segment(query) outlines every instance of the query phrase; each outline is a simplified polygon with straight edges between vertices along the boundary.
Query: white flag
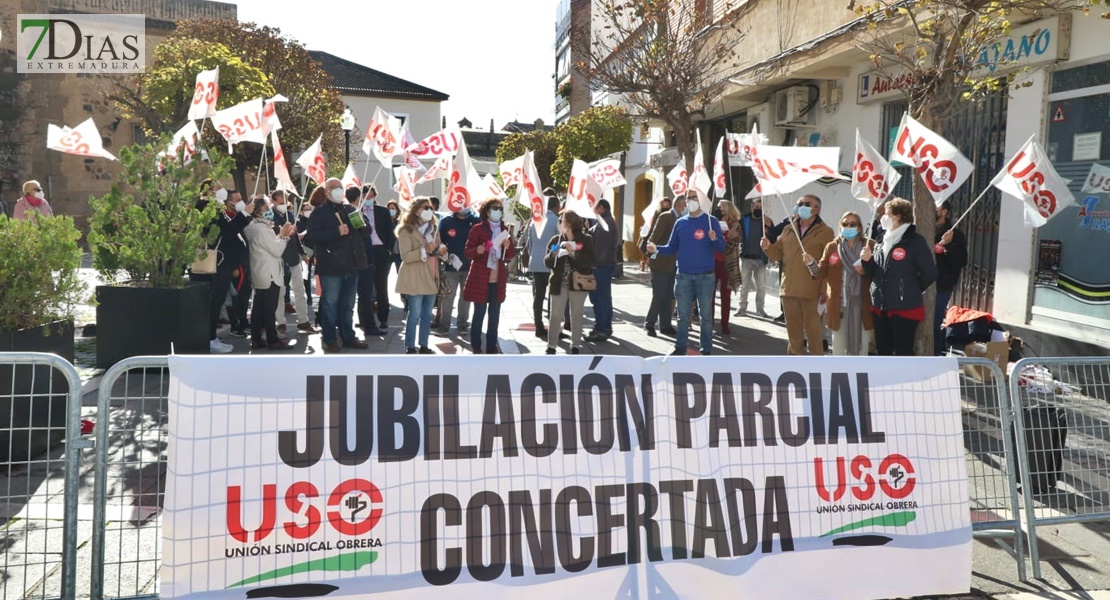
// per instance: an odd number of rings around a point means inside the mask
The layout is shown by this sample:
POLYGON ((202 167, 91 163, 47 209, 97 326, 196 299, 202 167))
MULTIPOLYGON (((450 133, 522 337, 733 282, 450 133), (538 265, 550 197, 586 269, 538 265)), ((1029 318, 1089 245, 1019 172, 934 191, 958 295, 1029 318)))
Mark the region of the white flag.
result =
POLYGON ((296 192, 296 188, 293 183, 290 176, 288 165, 278 138, 277 130, 271 132, 270 137, 274 152, 274 174, 277 181, 276 189, 291 192, 296 192))
POLYGON ((487 173, 482 179, 482 187, 484 191, 484 199, 488 199, 492 198, 503 199, 507 197, 503 189, 498 183, 496 179, 492 173, 487 173))
POLYGON ((47 138, 47 148, 69 154, 84 156, 105 158, 111 160, 116 160, 115 156, 103 148, 102 138, 92 118, 91 117, 72 129, 66 126, 60 127, 53 125, 48 125, 47 138))
POLYGON ((401 147, 404 148, 403 153, 403 158, 405 165, 409 168, 419 171, 426 169, 419 159, 420 158, 406 149, 415 143, 409 130, 407 121, 402 125, 401 138, 401 147))
POLYGON ((479 182, 471 180, 471 174, 476 173, 464 144, 459 149, 453 161, 449 181, 449 187, 446 193, 446 200, 445 205, 448 211, 454 213, 462 211, 472 204, 475 200, 472 196, 469 186, 479 182))
POLYGON ((596 219, 588 190, 589 170, 588 164, 583 161, 575 159, 572 164, 572 169, 568 185, 565 210, 574 212, 584 219, 596 219))
POLYGON ((720 198, 724 198, 727 193, 726 151, 725 147, 726 137, 722 136, 714 153, 714 161, 713 184, 715 197, 720 198))
POLYGON ((1026 143, 990 183, 1007 194, 1024 202, 1025 223, 1027 227, 1040 227, 1068 206, 1072 205, 1075 201, 1066 183, 1054 169, 1043 150, 1032 136, 1026 143))
POLYGON ((214 69, 207 71, 202 71, 197 74, 193 99, 189 109, 187 119, 192 120, 204 119, 213 116, 216 112, 216 108, 219 92, 219 66, 214 69))
POLYGON ((394 175, 397 182, 392 189, 398 193, 398 203, 402 209, 407 209, 411 203, 415 195, 414 188, 415 183, 414 181, 416 171, 405 166, 398 166, 393 168, 394 175))
POLYGON ((617 187, 625 185, 627 183, 620 170, 620 161, 616 159, 603 159, 589 164, 589 177, 604 191, 617 187))
POLYGON ((856 134, 856 152, 853 168, 851 187, 852 196, 857 199, 868 203, 873 210, 883 203, 900 180, 900 174, 892 168, 879 152, 862 138, 857 127, 856 134))
POLYGON ((524 154, 516 158, 502 162, 499 166, 499 171, 501 176, 503 187, 508 188, 520 184, 522 180, 524 158, 524 154))
POLYGON ((247 142, 266 144, 266 133, 263 127, 263 101, 260 97, 219 111, 211 116, 212 123, 229 144, 229 153, 233 151, 233 146, 238 143, 247 142))
POLYGON ((906 114, 903 118, 897 134, 891 160, 913 166, 921 176, 938 207, 957 190, 967 180, 974 168, 973 164, 953 145, 941 136, 930 130, 906 114))
POLYGON ((1081 190, 1082 193, 1099 193, 1110 194, 1110 168, 1097 164, 1092 165, 1091 170, 1088 175, 1081 190))
POLYGON ((437 158, 457 154, 463 140, 461 132, 456 128, 451 128, 440 131, 417 143, 406 146, 405 151, 419 158, 437 158))
POLYGON ((768 144, 768 139, 758 131, 758 124, 753 122, 753 127, 751 133, 739 133, 741 134, 729 133, 726 134, 726 144, 728 155, 728 161, 730 166, 751 166, 751 148, 756 145, 768 144))
POLYGON ((696 132, 696 139, 694 151, 694 162, 693 173, 690 179, 689 185, 694 188, 703 204, 707 205, 708 196, 713 184, 708 172, 705 166, 704 155, 700 138, 700 128, 696 132))
POLYGON ((362 183, 355 171, 353 164, 349 163, 346 168, 341 180, 344 189, 354 187, 361 189, 362 183))
POLYGON ((673 193, 676 198, 685 195, 689 185, 688 178, 688 174, 684 162, 680 160, 671 171, 667 173, 666 178, 673 193))
POLYGON ((822 178, 848 179, 838 173, 840 147, 793 147, 758 144, 752 147, 752 168, 759 182, 759 195, 784 194, 796 191, 807 184, 822 178))
POLYGON ((289 99, 280 94, 278 94, 273 97, 264 101, 263 111, 262 115, 263 119, 262 127, 265 134, 281 129, 282 125, 278 117, 276 110, 276 102, 288 102, 289 99))
POLYGON ((163 155, 169 160, 176 160, 179 152, 183 158, 183 165, 189 164, 198 151, 198 143, 199 131, 194 121, 190 120, 174 134, 163 155))
POLYGON ((297 158, 296 163, 304 169, 306 175, 319 185, 322 185, 326 177, 325 161, 321 146, 322 133, 311 146, 297 158))
POLYGON ((427 182, 437 178, 442 178, 446 179, 450 177, 452 163, 449 157, 444 156, 436 159, 435 163, 414 183, 418 184, 427 182))
POLYGON ((383 110, 377 106, 374 113, 368 124, 362 148, 367 155, 373 155, 384 167, 391 167, 393 155, 401 154, 401 121, 383 110))
POLYGON ((541 193, 542 184, 534 164, 533 156, 531 151, 527 151, 523 157, 521 169, 521 181, 518 187, 517 201, 528 207, 531 214, 531 222, 537 234, 542 234, 547 222, 546 200, 541 193))

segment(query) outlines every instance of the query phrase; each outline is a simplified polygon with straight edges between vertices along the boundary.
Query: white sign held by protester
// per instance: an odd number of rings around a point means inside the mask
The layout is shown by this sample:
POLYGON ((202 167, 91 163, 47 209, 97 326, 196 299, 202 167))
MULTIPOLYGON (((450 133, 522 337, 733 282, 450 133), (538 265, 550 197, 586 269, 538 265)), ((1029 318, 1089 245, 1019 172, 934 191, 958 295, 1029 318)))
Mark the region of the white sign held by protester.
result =
POLYGON ((688 174, 683 161, 681 160, 668 172, 666 176, 669 186, 675 197, 684 196, 689 187, 688 174))
POLYGON ((528 208, 531 216, 531 223, 537 234, 541 234, 547 223, 547 214, 546 199, 541 192, 542 184, 535 166, 532 151, 526 151, 521 165, 521 181, 517 189, 517 201, 528 208))
POLYGON ((761 144, 752 147, 752 168, 759 182, 760 194, 764 196, 774 194, 787 194, 795 191, 816 180, 823 178, 848 179, 838 173, 840 147, 794 147, 765 145, 761 144))
POLYGON ((217 65, 214 69, 200 72, 196 76, 194 93, 187 117, 190 121, 199 120, 211 117, 217 112, 216 107, 219 94, 219 66, 217 65))

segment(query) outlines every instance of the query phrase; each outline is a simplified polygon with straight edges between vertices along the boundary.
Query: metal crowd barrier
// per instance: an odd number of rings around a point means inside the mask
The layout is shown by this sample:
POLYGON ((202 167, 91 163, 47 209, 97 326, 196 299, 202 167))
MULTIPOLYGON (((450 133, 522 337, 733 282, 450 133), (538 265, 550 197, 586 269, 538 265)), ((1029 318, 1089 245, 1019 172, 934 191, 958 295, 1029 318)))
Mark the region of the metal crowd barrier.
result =
POLYGON ((37 353, 0 353, 0 453, 0 531, 0 598, 74 598, 76 594, 79 472, 82 448, 89 446, 81 436, 81 384, 79 375, 71 364, 56 355, 37 353))
POLYGON ((1025 358, 1014 364, 1010 380, 1010 396, 1013 400, 1018 432, 1016 454, 1019 465, 1026 526, 1030 534, 1030 553, 1034 577, 1040 578, 1040 563, 1035 530, 1042 526, 1110 520, 1110 357, 1088 358, 1025 358))

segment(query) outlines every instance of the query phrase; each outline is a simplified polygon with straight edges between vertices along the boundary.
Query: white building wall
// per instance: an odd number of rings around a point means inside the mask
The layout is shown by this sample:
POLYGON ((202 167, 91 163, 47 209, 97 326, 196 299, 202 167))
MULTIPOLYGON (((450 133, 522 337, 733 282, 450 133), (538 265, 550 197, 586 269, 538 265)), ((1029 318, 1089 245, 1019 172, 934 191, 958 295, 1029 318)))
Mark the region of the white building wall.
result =
MULTIPOLYGON (((344 95, 343 100, 355 116, 357 132, 353 132, 350 151, 356 173, 361 178, 366 173, 363 184, 373 183, 378 191, 378 203, 382 204, 397 197, 397 193, 392 190, 394 180, 391 169, 384 168, 377 159, 362 152, 362 137, 376 107, 380 106, 385 111, 395 116, 403 116, 415 141, 419 141, 439 131, 442 125, 441 103, 437 101, 424 101, 344 95)), ((416 194, 443 196, 443 186, 442 179, 417 185, 416 194)), ((401 157, 394 157, 394 165, 401 165, 401 157)), ((433 161, 425 161, 425 166, 430 166, 433 161)), ((335 160, 328 156, 329 162, 335 160)))

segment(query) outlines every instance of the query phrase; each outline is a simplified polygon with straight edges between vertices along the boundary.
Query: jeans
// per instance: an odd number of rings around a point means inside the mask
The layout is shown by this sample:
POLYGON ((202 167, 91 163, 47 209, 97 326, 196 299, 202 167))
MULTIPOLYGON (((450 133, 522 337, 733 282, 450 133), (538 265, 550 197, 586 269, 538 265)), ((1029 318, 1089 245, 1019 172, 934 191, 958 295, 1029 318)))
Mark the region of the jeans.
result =
POLYGON ((545 300, 548 296, 548 292, 550 276, 550 272, 532 272, 533 314, 534 324, 537 331, 544 331, 543 309, 545 300))
POLYGON ((251 313, 251 340, 255 346, 262 346, 262 332, 265 330, 267 344, 276 344, 279 340, 274 317, 275 307, 279 305, 280 293, 281 288, 275 283, 271 283, 270 288, 254 290, 254 301, 251 313))
POLYGON ((353 327, 353 316, 358 280, 358 271, 343 275, 321 275, 320 280, 323 293, 321 300, 320 313, 321 333, 323 342, 327 344, 337 344, 337 331, 339 339, 344 344, 349 344, 355 341, 356 337, 353 327))
MULTIPOLYGON (((596 290, 589 292, 589 297, 594 310, 595 323, 593 328, 598 332, 612 334, 613 303, 612 298, 612 281, 615 267, 607 266, 594 268, 594 274, 596 282, 596 290)), ((572 325, 573 323, 573 312, 572 314, 572 325)))
POLYGON ((936 296, 936 300, 934 320, 934 354, 939 356, 944 354, 947 346, 945 339, 945 330, 941 327, 945 318, 949 302, 953 293, 952 291, 942 292, 938 290, 936 296))
POLYGON ((437 298, 437 294, 427 295, 409 295, 408 312, 406 324, 405 340, 406 348, 413 349, 418 345, 423 348, 428 346, 432 314, 437 298), (416 331, 419 324, 419 334, 416 331))
POLYGON ((478 352, 482 352, 482 325, 488 309, 489 319, 486 335, 485 353, 489 353, 498 349, 498 332, 501 304, 498 300, 498 283, 489 283, 487 290, 488 303, 475 303, 470 330, 470 340, 473 348, 478 352))
POLYGON ((458 271, 446 271, 442 274, 446 278, 447 291, 443 299, 440 317, 440 329, 449 331, 451 324, 451 316, 455 306, 456 297, 458 297, 458 314, 457 324, 460 332, 467 327, 470 316, 471 303, 461 298, 460 289, 464 288, 468 270, 458 271))
POLYGON ((652 298, 645 322, 645 327, 654 329, 658 319, 659 329, 671 329, 671 305, 674 299, 676 277, 675 273, 669 273, 656 270, 652 270, 651 278, 652 292, 652 298))
POLYGON ((678 315, 678 321, 675 347, 680 355, 686 352, 688 341, 691 311, 691 304, 696 300, 701 317, 700 330, 700 349, 703 354, 710 354, 712 349, 713 316, 713 302, 715 282, 714 273, 688 274, 679 273, 675 279, 674 295, 677 303, 678 315))
POLYGON ((740 291, 739 308, 746 312, 748 304, 748 297, 754 286, 756 296, 755 303, 756 313, 764 313, 766 274, 767 267, 763 259, 741 258, 742 282, 740 291))

